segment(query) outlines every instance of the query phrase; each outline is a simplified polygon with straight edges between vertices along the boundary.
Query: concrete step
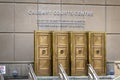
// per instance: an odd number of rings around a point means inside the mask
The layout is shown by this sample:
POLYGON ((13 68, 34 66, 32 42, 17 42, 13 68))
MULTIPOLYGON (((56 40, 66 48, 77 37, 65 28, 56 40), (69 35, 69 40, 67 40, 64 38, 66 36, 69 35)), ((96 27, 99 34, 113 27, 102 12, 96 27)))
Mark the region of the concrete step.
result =
POLYGON ((4 79, 7 80, 33 80, 31 79, 4 79))

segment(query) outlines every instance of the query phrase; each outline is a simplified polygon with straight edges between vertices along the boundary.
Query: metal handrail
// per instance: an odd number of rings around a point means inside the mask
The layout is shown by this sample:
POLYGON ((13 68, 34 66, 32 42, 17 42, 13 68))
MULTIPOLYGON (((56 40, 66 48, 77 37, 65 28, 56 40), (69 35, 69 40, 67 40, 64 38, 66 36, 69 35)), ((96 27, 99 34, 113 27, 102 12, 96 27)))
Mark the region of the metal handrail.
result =
POLYGON ((120 76, 117 77, 112 80, 120 80, 120 76))
MULTIPOLYGON (((119 80, 120 78, 120 76, 117 77, 112 80, 119 80)), ((118 64, 116 64, 118 69, 120 69, 120 64, 116 63, 118 64)))
POLYGON ((61 80, 69 80, 69 79, 65 71, 64 70, 64 69, 60 63, 59 66, 59 76, 61 80))
POLYGON ((34 72, 33 68, 31 64, 28 65, 29 72, 30 73, 28 73, 30 78, 33 80, 37 80, 37 78, 34 72))
POLYGON ((0 70, 0 80, 4 80, 4 76, 3 75, 0 70))
POLYGON ((91 79, 94 80, 99 80, 98 76, 93 68, 91 64, 88 64, 88 79, 91 80, 91 79))

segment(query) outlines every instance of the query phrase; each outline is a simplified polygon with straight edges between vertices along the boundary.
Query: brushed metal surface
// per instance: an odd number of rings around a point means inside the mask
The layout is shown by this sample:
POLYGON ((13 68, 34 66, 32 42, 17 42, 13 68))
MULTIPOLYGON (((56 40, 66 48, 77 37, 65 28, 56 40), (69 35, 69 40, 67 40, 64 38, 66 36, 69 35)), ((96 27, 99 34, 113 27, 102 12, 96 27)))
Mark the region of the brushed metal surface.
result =
POLYGON ((36 75, 39 76, 50 76, 52 72, 50 71, 52 71, 51 68, 51 61, 52 63, 51 56, 51 33, 49 32, 43 32, 35 31, 35 65, 34 66, 36 75))
POLYGON ((98 75, 106 75, 106 45, 105 38, 106 40, 105 33, 99 32, 101 33, 97 32, 89 32, 89 64, 91 64, 95 70, 98 75))
POLYGON ((56 75, 58 75, 58 65, 61 64, 62 64, 63 67, 67 74, 68 75, 70 75, 70 61, 69 46, 69 36, 68 32, 53 32, 53 73, 54 77, 56 75))
POLYGON ((74 76, 82 76, 85 75, 83 76, 87 75, 87 33, 85 32, 71 32, 71 75, 74 76))

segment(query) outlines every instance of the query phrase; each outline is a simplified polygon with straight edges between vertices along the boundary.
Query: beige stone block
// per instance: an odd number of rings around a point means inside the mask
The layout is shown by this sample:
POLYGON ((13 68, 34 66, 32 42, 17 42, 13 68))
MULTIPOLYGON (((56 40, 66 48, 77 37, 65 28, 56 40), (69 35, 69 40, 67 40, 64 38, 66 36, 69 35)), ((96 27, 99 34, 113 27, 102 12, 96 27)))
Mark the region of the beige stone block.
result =
POLYGON ((93 13, 93 16, 85 16, 85 30, 88 31, 105 31, 105 7, 103 6, 86 6, 86 9, 85 10, 89 12, 89 11, 93 13))
POLYGON ((10 34, 6 33, 0 33, 0 61, 13 61, 14 59, 14 35, 9 33, 10 34))
POLYGON ((13 32, 14 30, 14 4, 12 3, 0 3, 0 32, 13 32))
POLYGON ((106 3, 110 5, 120 5, 120 0, 106 0, 106 3))
POLYGON ((54 25, 46 24, 44 25, 40 25, 38 30, 49 31, 60 31, 61 29, 60 24, 56 25, 57 24, 54 25))
POLYGON ((60 5, 56 5, 46 4, 39 4, 39 8, 38 13, 41 13, 43 11, 47 12, 45 11, 52 11, 47 14, 43 15, 38 14, 40 15, 38 15, 38 19, 39 29, 42 30, 60 30, 60 24, 58 23, 57 25, 54 21, 57 20, 60 20, 61 16, 60 18, 60 15, 55 15, 54 12, 56 11, 60 11, 61 9, 60 10, 60 5), (50 21, 53 21, 53 23, 52 25, 52 22, 50 21), (42 23, 44 22, 45 24, 42 23), (43 21, 43 20, 44 20, 45 21, 43 21), (49 23, 50 23, 50 24, 49 25, 49 23), (45 26, 44 27, 44 25, 45 25, 45 26), (53 27, 52 28, 52 26, 53 26, 53 27))
MULTIPOLYGON (((41 15, 39 14, 39 15, 38 19, 41 20, 52 20, 50 19, 55 20, 59 20, 60 18, 60 16, 59 15, 55 15, 53 14, 55 10, 56 11, 60 11, 61 9, 60 10, 60 5, 56 5, 46 4, 39 4, 38 13, 42 13, 40 12, 45 11, 43 12, 51 11, 51 13, 52 14, 45 14, 41 15)), ((50 12, 49 12, 49 13, 50 13, 50 12)))
POLYGON ((107 49, 106 53, 107 51, 106 56, 107 54, 107 60, 110 61, 118 61, 120 58, 120 48, 119 50, 120 46, 120 35, 107 35, 106 42, 106 51, 107 49))
POLYGON ((71 12, 70 13, 70 14, 73 13, 73 15, 69 15, 69 12, 67 15, 62 15, 61 19, 66 21, 70 21, 70 23, 68 22, 69 23, 65 22, 68 24, 64 24, 63 22, 62 26, 62 30, 69 31, 80 31, 84 30, 84 27, 81 27, 81 25, 78 25, 77 22, 74 21, 84 21, 84 19, 85 21, 84 16, 82 16, 78 15, 78 12, 85 11, 85 6, 81 5, 63 5, 62 8, 63 13, 65 11, 71 12), (64 25, 65 25, 65 26, 64 27, 64 25))
POLYGON ((38 0, 39 3, 60 3, 60 0, 38 0))
POLYGON ((67 3, 70 4, 68 3, 77 4, 83 4, 84 2, 84 0, 62 0, 62 3, 67 3))
POLYGON ((31 15, 31 12, 33 12, 37 10, 37 5, 35 4, 15 4, 15 32, 32 32, 37 29, 37 15, 31 15))
POLYGON ((15 2, 37 2, 37 0, 15 0, 15 2))
POLYGON ((105 0, 84 0, 84 3, 87 4, 105 4, 105 0))
POLYGON ((33 61, 34 57, 34 35, 32 34, 15 34, 15 61, 33 61))
POLYGON ((106 21, 107 25, 107 32, 112 33, 119 33, 120 31, 120 25, 119 27, 120 23, 120 15, 119 17, 120 11, 120 7, 118 6, 107 6, 107 23, 106 21))
MULTIPOLYGON (((71 10, 71 13, 82 11, 85 11, 85 6, 83 5, 63 5, 62 8, 63 13, 65 11, 69 11, 70 12, 71 10)), ((64 20, 79 20, 84 19, 84 16, 72 15, 63 15, 62 18, 64 20)))

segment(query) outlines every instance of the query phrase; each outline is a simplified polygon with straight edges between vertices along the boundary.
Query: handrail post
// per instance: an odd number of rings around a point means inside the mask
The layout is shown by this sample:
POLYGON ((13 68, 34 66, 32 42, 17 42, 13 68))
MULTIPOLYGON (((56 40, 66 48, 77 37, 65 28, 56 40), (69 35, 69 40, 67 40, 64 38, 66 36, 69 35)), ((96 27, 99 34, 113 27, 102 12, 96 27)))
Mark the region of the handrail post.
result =
POLYGON ((59 75, 61 80, 69 80, 69 79, 65 71, 64 70, 64 69, 60 63, 59 66, 59 75))
POLYGON ((99 80, 99 79, 95 71, 91 65, 92 64, 88 64, 88 80, 92 80, 90 79, 95 80, 99 80))
POLYGON ((4 76, 3 75, 1 72, 1 69, 0 72, 0 80, 4 80, 4 76))
POLYGON ((31 64, 28 65, 29 73, 30 79, 32 77, 33 80, 37 80, 37 78, 35 74, 31 64))

